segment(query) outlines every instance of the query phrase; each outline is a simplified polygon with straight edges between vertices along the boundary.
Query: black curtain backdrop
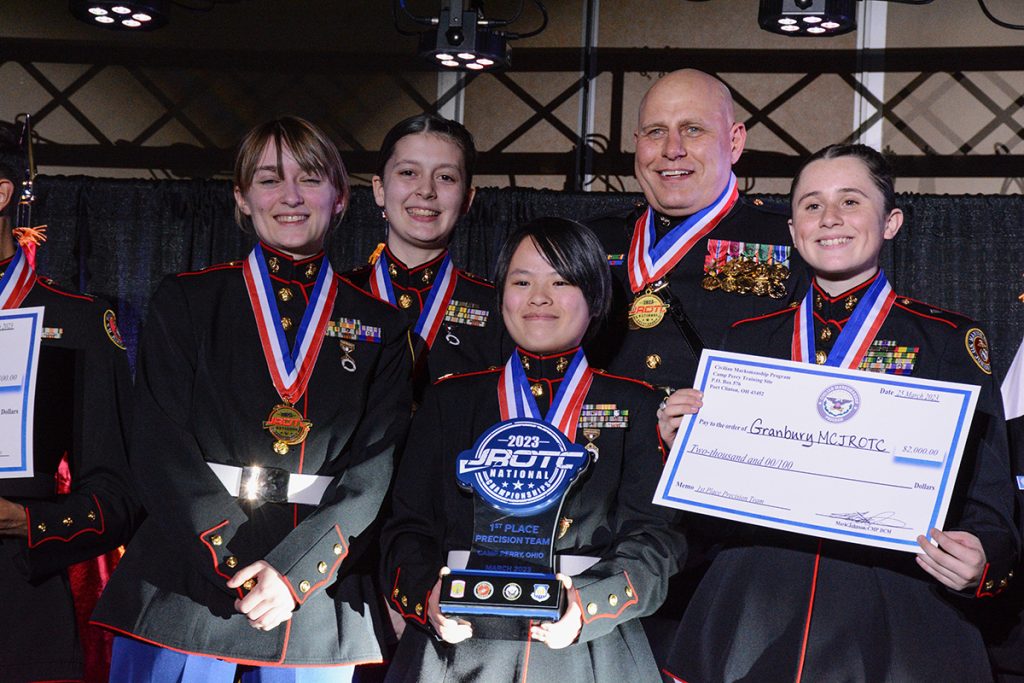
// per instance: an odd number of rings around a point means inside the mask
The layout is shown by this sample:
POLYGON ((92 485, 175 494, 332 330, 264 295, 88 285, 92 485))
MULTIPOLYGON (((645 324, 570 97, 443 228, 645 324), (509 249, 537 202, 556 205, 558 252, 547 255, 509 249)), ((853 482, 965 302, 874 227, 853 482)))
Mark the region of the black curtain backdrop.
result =
MULTIPOLYGON (((34 221, 48 225, 48 240, 39 252, 39 271, 64 285, 104 297, 114 304, 132 362, 150 296, 163 275, 195 270, 217 263, 244 258, 254 243, 254 237, 239 230, 233 219, 234 202, 229 181, 185 180, 161 181, 39 176, 34 221)), ((972 316, 988 330, 996 369, 1006 370, 1024 334, 1024 304, 1016 299, 1024 289, 1024 252, 1018 247, 1024 235, 1024 196, 940 196, 899 194, 896 202, 907 213, 904 228, 882 255, 883 266, 898 293, 972 316)), ((580 219, 627 208, 642 198, 637 195, 484 188, 479 191, 471 211, 458 225, 451 247, 454 262, 466 270, 488 277, 502 241, 514 225, 544 214, 580 219)), ((340 272, 360 266, 384 235, 384 222, 368 187, 356 187, 346 217, 328 240, 333 267, 340 272)), ((764 201, 782 208, 788 207, 784 196, 763 196, 764 201)))

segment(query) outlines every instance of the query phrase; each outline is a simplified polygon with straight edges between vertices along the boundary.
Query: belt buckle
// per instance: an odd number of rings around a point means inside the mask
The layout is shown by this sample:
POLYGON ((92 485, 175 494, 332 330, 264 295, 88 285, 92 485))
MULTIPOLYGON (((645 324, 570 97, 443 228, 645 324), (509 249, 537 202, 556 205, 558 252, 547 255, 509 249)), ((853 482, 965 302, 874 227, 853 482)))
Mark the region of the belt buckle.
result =
POLYGON ((289 471, 277 467, 248 466, 243 467, 239 492, 239 498, 249 501, 258 502, 284 503, 288 502, 288 487, 290 475, 289 471))

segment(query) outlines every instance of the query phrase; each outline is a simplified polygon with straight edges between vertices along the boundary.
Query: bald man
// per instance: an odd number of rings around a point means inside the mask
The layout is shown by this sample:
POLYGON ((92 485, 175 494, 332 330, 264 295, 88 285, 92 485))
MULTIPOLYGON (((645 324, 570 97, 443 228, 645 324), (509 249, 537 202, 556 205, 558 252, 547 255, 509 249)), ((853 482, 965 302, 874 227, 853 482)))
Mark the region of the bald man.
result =
POLYGON ((792 246, 785 215, 738 195, 732 168, 742 153, 746 140, 746 127, 736 119, 731 95, 726 85, 708 74, 688 69, 670 73, 656 82, 641 100, 636 131, 635 175, 647 200, 628 214, 598 218, 588 222, 605 246, 618 285, 611 323, 590 351, 594 365, 614 373, 644 380, 669 392, 691 386, 702 347, 717 348, 730 323, 782 308, 804 291, 808 282, 803 263, 792 246))
MULTIPOLYGON (((691 389, 702 348, 717 348, 731 323, 777 310, 796 300, 810 285, 805 266, 792 245, 785 213, 774 212, 759 201, 749 201, 738 194, 732 167, 741 156, 747 138, 744 124, 736 119, 730 91, 720 80, 694 69, 670 73, 653 84, 640 103, 636 132, 635 175, 647 200, 627 214, 599 218, 588 222, 606 248, 616 285, 610 322, 588 349, 593 365, 619 375, 641 379, 665 391, 666 398, 657 414, 664 441, 669 445, 683 415, 700 407, 700 396, 691 389)), ((659 667, 665 664, 672 638, 689 597, 703 573, 703 561, 708 551, 700 537, 700 524, 688 525, 689 548, 678 548, 678 562, 690 567, 672 581, 666 602, 656 615, 643 621, 659 667)))

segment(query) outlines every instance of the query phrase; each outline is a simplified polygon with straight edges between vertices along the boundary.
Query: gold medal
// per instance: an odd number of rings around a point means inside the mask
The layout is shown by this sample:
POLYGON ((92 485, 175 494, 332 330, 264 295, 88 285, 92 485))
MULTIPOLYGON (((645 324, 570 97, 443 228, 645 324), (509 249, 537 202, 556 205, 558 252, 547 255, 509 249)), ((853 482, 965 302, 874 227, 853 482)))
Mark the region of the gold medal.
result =
POLYGON ((780 299, 786 297, 786 287, 780 282, 776 281, 770 283, 767 292, 769 297, 775 299, 780 299))
POLYGON ((291 404, 283 403, 274 406, 267 419, 263 424, 263 428, 268 430, 275 439, 274 450, 280 455, 286 454, 289 446, 300 444, 305 440, 313 423, 305 418, 291 404))
POLYGON ((629 315, 630 324, 636 328, 648 329, 656 327, 663 319, 668 307, 661 298, 648 289, 645 293, 635 298, 630 308, 629 315))
POLYGON ((732 293, 737 291, 737 281, 735 277, 730 274, 725 277, 722 281, 722 285, 721 286, 722 290, 728 293, 732 293))
POLYGON ((721 287, 721 283, 718 278, 714 275, 710 274, 704 277, 701 284, 704 289, 709 291, 713 291, 721 287))

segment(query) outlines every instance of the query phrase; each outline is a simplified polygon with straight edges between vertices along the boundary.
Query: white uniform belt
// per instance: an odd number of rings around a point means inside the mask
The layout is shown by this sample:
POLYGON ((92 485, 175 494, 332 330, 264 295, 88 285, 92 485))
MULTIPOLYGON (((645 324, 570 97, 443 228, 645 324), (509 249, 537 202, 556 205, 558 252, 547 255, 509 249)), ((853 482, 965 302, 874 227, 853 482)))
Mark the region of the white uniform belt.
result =
MULTIPOLYGON (((555 572, 573 576, 579 575, 601 560, 597 557, 563 554, 555 554, 555 572)), ((448 552, 447 561, 448 567, 452 569, 465 569, 468 563, 470 552, 465 550, 453 550, 448 552)))
POLYGON ((208 466, 221 482, 229 493, 244 500, 294 503, 312 505, 318 505, 333 478, 327 476, 292 473, 279 468, 254 466, 242 467, 207 462, 208 466))

